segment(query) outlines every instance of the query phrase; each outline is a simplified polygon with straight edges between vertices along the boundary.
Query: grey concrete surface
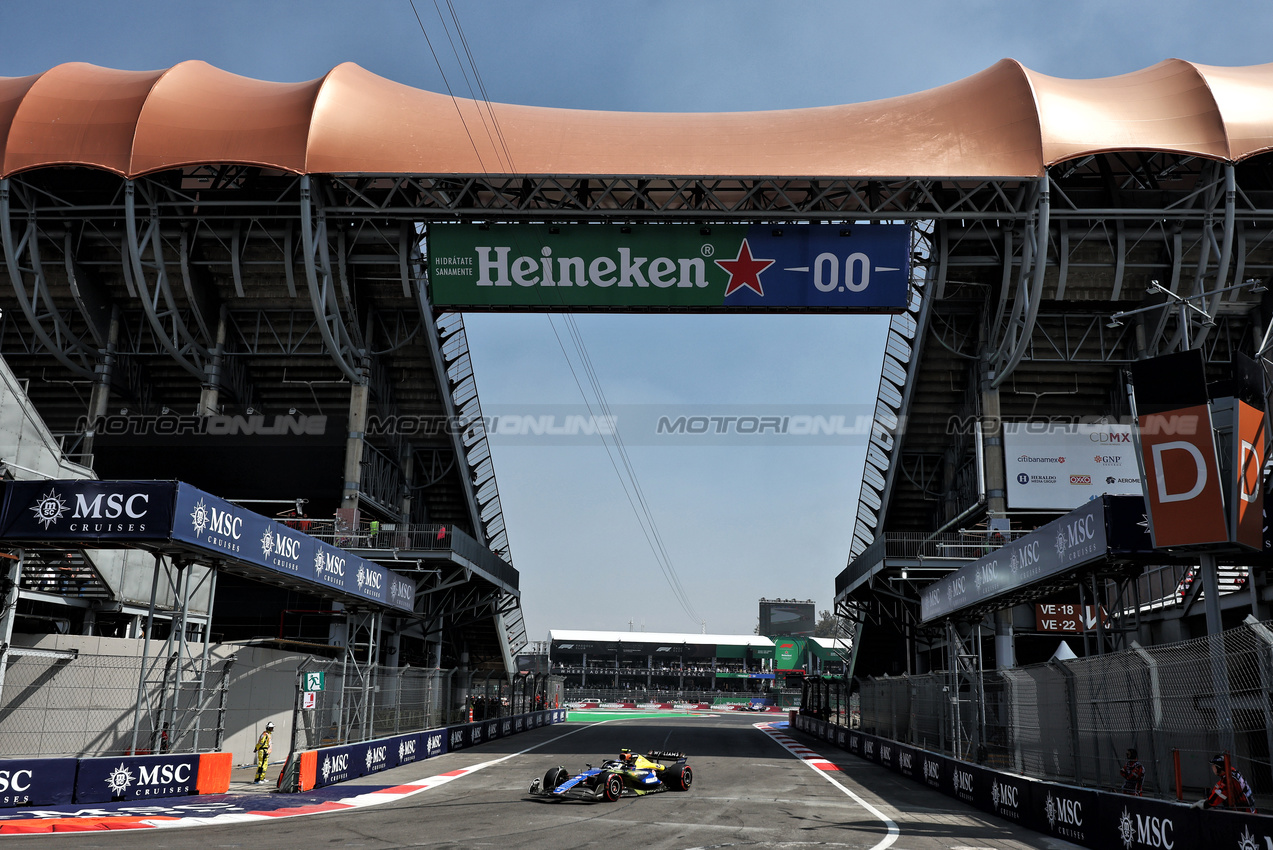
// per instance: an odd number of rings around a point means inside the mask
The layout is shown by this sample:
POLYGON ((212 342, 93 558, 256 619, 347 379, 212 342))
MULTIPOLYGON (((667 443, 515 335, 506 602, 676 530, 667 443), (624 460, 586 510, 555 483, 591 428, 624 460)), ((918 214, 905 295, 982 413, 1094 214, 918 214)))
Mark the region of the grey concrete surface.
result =
MULTIPOLYGON (((675 718, 551 726, 345 784, 351 796, 368 787, 397 784, 512 755, 507 760, 418 795, 379 807, 252 824, 121 834, 98 833, 40 839, 56 846, 198 848, 252 847, 395 848, 401 847, 562 849, 601 846, 634 846, 649 850, 668 848, 781 847, 874 848, 887 836, 882 822, 754 727, 755 717, 724 716, 717 718, 675 718), (609 803, 555 802, 532 798, 526 793, 532 779, 558 763, 574 771, 616 752, 622 745, 642 750, 662 748, 686 750, 696 771, 695 786, 687 793, 667 793, 609 803)), ((899 824, 901 834, 892 847, 919 850, 970 848, 1062 850, 1076 846, 1013 827, 851 756, 820 749, 842 767, 839 779, 899 824)))

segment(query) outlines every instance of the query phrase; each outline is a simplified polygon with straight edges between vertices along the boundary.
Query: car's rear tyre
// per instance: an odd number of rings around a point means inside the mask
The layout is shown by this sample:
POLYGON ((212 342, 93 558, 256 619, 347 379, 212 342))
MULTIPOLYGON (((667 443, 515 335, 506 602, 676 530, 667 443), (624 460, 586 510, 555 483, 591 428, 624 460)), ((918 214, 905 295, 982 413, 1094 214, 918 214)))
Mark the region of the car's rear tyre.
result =
POLYGON ((622 795, 624 783, 622 778, 619 774, 611 773, 605 776, 603 787, 603 795, 605 800, 609 802, 616 802, 622 795))
POLYGON ((665 781, 673 791, 687 791, 692 784, 693 780, 693 775, 692 768, 688 765, 678 765, 669 769, 667 778, 665 781))
POLYGON ((567 780, 569 775, 563 767, 555 767, 549 769, 544 776, 541 788, 545 792, 550 792, 567 780))

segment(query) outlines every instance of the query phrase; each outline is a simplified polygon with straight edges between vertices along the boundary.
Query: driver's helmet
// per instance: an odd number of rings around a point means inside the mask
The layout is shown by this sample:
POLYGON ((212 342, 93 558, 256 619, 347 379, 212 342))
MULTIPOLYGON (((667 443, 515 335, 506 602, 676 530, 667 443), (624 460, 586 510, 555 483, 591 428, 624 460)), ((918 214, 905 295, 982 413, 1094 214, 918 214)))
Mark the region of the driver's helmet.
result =
POLYGON ((620 760, 626 763, 634 763, 636 756, 629 748, 622 748, 619 753, 620 760))

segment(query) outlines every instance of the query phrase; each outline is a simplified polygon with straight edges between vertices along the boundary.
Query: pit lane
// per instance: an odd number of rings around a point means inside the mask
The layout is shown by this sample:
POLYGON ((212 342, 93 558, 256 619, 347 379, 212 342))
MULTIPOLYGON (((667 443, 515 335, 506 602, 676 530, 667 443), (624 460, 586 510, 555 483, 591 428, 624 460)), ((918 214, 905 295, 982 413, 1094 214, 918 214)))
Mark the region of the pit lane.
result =
MULTIPOLYGON (((648 848, 797 847, 872 848, 1068 848, 1074 845, 1014 828, 900 778, 882 768, 783 730, 827 759, 815 770, 753 725, 762 719, 751 713, 713 717, 638 718, 548 727, 375 776, 375 788, 487 765, 397 802, 369 808, 254 823, 121 833, 99 832, 31 837, 26 840, 78 847, 156 847, 207 850, 229 847, 382 848, 407 847, 510 847, 552 850, 623 843, 648 848), (544 800, 526 794, 532 779, 559 763, 572 772, 611 756, 624 746, 637 750, 674 749, 686 751, 696 774, 693 789, 605 803, 544 800), (901 835, 893 837, 883 816, 896 823, 901 835)), ((369 789, 354 782, 342 786, 350 796, 369 789)))

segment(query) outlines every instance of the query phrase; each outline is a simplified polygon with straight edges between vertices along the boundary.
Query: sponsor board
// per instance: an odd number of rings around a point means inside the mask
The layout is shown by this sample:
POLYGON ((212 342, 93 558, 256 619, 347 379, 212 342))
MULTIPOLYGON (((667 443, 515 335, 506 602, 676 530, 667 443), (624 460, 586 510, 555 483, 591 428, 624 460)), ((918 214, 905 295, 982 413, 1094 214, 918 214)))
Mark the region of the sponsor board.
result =
MULTIPOLYGON (((1199 817, 1186 806, 1139 797, 1101 793, 1098 806, 1098 817, 1094 826, 1095 842, 1103 847, 1120 848, 1124 850, 1183 850, 1202 846, 1211 847, 1223 846, 1209 841, 1199 842, 1199 817)), ((1228 814, 1213 813, 1206 817, 1207 833, 1211 832, 1211 824, 1228 819, 1228 814)))
POLYGON ((0 760, 0 808, 22 806, 67 804, 71 802, 77 767, 77 760, 72 758, 62 759, 10 759, 0 760))
POLYGON ((173 516, 173 482, 56 480, 42 481, 7 482, 4 488, 0 538, 17 541, 28 540, 144 541, 167 539, 173 516))
POLYGON ((171 755, 80 759, 74 785, 76 803, 122 801, 197 794, 198 755, 171 755))
POLYGON ((1049 421, 1003 423, 1003 434, 1008 504, 1014 509, 1070 510, 1102 494, 1123 495, 1142 495, 1142 484, 1130 425, 1095 423, 1063 423, 1049 421))
MULTIPOLYGON (((1044 833, 1072 842, 1092 846, 1098 843, 1097 825, 1100 796, 1096 791, 1064 785, 1036 782, 1033 789, 1030 816, 1025 825, 1044 833)), ((1104 846, 1114 846, 1107 842, 1104 846)))
POLYGON ((430 301, 436 306, 469 309, 509 309, 555 311, 576 309, 756 312, 787 309, 844 312, 899 312, 906 307, 909 281, 910 229, 908 225, 855 225, 850 228, 827 225, 716 225, 646 224, 630 225, 432 225, 428 233, 430 301))
POLYGON ((905 777, 922 781, 919 773, 922 767, 918 751, 911 747, 896 744, 896 751, 895 770, 900 774, 905 777))
POLYGON ((947 790, 950 785, 950 760, 927 752, 920 752, 919 760, 920 777, 927 787, 949 793, 947 790))

